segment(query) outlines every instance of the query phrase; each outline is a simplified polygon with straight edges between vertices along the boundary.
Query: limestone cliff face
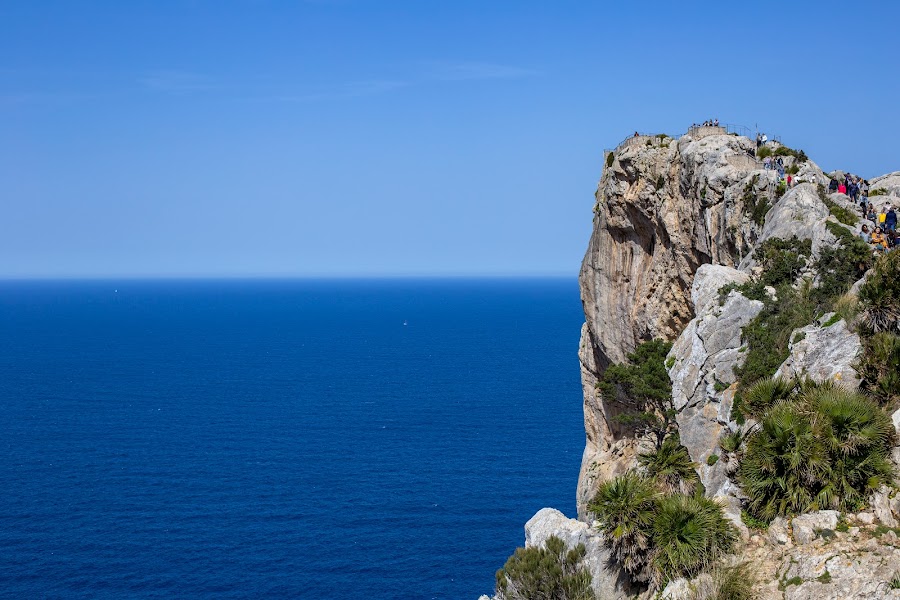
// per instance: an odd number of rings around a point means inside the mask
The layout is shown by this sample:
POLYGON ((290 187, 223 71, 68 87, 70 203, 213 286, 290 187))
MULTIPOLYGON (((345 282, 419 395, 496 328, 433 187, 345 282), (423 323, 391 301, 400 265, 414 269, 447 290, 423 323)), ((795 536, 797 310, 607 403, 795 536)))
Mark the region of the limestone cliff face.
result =
MULTIPOLYGON (((577 491, 578 521, 549 508, 541 510, 526 524, 526 546, 542 545, 553 534, 572 544, 584 543, 587 553, 584 561, 599 597, 615 599, 658 597, 655 591, 633 586, 612 559, 602 534, 588 520, 587 506, 599 483, 636 466, 639 442, 614 419, 625 408, 602 397, 596 388, 597 378, 610 363, 621 362, 642 341, 660 337, 674 343, 666 360, 680 438, 696 465, 707 496, 719 501, 743 538, 730 562, 750 561, 758 571, 760 598, 836 600, 847 598, 900 598, 888 582, 900 569, 900 537, 884 528, 900 524, 900 495, 884 486, 871 496, 869 511, 844 516, 850 526, 836 531, 838 514, 827 510, 774 521, 768 531, 752 535, 740 518, 742 492, 735 480, 736 458, 717 446, 723 432, 749 429, 732 420, 732 404, 736 388, 734 369, 743 365, 742 329, 763 309, 763 303, 746 298, 736 289, 720 295, 723 285, 746 282, 757 269, 751 251, 767 238, 809 239, 813 257, 838 241, 831 231, 838 225, 816 188, 828 180, 812 160, 799 165, 793 188, 776 192, 776 175, 748 156, 756 147, 750 139, 725 134, 718 128, 699 128, 678 139, 643 136, 626 142, 608 158, 596 195, 594 226, 579 278, 585 315, 579 350, 584 398, 585 445, 577 491)), ((862 346, 859 338, 846 323, 827 314, 791 333, 787 356, 777 374, 839 381, 852 387, 860 383, 852 367, 862 346)), ((884 190, 874 201, 896 205, 900 190, 900 171, 870 180, 873 189, 884 190)), ((705 585, 704 574, 692 581, 674 580, 660 593, 664 599, 686 600, 705 585)), ((854 209, 845 195, 829 195, 827 202, 854 209)), ((894 448, 893 458, 900 470, 900 446, 894 448)), ((900 437, 900 409, 892 415, 900 437)), ((816 277, 811 267, 803 275, 816 277)))
MULTIPOLYGON (((675 340, 695 315, 690 291, 697 269, 704 264, 737 265, 748 253, 762 231, 760 215, 765 211, 750 204, 754 198, 774 196, 775 173, 762 170, 749 155, 756 147, 748 138, 722 134, 720 128, 701 128, 676 140, 669 138, 638 138, 615 151, 603 172, 596 195, 594 226, 580 274, 580 286, 586 321, 582 331, 579 354, 582 366, 586 441, 577 494, 579 516, 583 516, 585 504, 594 493, 597 482, 631 468, 636 450, 613 420, 620 407, 602 401, 595 388, 597 374, 612 362, 622 362, 640 341, 656 338, 675 340)), ((824 180, 820 170, 814 166, 797 175, 815 183, 824 180)))

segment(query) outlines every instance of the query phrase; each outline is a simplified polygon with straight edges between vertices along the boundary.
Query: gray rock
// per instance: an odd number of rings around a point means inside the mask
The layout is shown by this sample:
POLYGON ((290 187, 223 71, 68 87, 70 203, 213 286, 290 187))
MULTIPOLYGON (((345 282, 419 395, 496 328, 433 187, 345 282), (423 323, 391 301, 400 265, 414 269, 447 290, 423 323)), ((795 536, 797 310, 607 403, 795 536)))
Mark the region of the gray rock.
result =
POLYGON ((820 324, 813 324, 793 331, 789 345, 790 354, 776 373, 776 377, 789 378, 807 376, 819 382, 830 380, 840 383, 849 388, 854 389, 858 387, 860 382, 857 372, 853 367, 862 346, 859 336, 848 328, 844 319, 825 327, 831 315, 826 315, 820 324))
POLYGON ((861 512, 855 515, 855 519, 860 523, 864 525, 872 525, 875 520, 875 515, 870 512, 861 512))
POLYGON ((592 586, 600 597, 616 600, 623 600, 632 594, 630 583, 618 568, 610 565, 610 554, 603 543, 603 536, 584 522, 568 518, 559 511, 551 508, 542 508, 525 525, 525 547, 543 546, 549 537, 557 536, 571 548, 581 544, 585 544, 586 554, 583 563, 592 575, 592 586))
MULTIPOLYGON (((817 256, 823 244, 834 242, 834 237, 826 230, 825 223, 830 214, 827 208, 819 198, 815 186, 810 183, 804 183, 790 189, 773 207, 767 214, 763 231, 757 241, 757 245, 771 238, 789 239, 795 236, 800 239, 808 239, 812 241, 812 253, 817 256)), ((751 254, 742 259, 739 269, 746 272, 756 264, 751 254)))
POLYGON ((886 526, 891 527, 897 527, 897 521, 894 516, 891 504, 890 489, 886 486, 882 486, 880 489, 873 493, 870 499, 870 505, 877 521, 886 526))
POLYGON ((791 522, 794 538, 797 544, 809 544, 816 536, 816 530, 834 530, 837 525, 840 513, 834 510, 826 510, 806 514, 793 518, 791 522))
MULTIPOLYGON (((735 380, 733 369, 742 363, 741 342, 741 328, 750 322, 764 306, 761 302, 749 300, 735 290, 731 291, 721 306, 719 290, 729 283, 744 283, 750 276, 735 269, 719 265, 703 265, 697 271, 691 293, 696 315, 676 341, 667 358, 671 365, 669 372, 672 383, 674 405, 678 413, 676 417, 682 442, 698 466, 698 471, 709 496, 724 498, 728 467, 725 460, 718 460, 712 466, 707 463, 712 454, 721 455, 717 441, 731 422, 731 408, 734 390, 731 386, 735 380)), ((747 529, 740 523, 743 533, 747 529)))
POLYGON ((771 543, 781 545, 792 545, 789 533, 788 524, 787 520, 782 517, 776 517, 770 524, 768 530, 768 537, 771 543))

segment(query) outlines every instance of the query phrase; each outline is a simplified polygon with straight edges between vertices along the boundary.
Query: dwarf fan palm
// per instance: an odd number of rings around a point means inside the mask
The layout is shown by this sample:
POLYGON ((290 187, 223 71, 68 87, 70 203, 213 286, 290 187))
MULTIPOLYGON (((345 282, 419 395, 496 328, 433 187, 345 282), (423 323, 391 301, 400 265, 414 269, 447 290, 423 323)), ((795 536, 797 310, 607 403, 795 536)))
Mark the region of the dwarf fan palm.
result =
POLYGON ((763 415, 760 428, 749 437, 743 459, 739 468, 739 478, 743 488, 749 499, 750 512, 760 519, 769 520, 779 515, 800 512, 813 508, 816 495, 830 476, 830 461, 824 444, 816 435, 809 418, 798 404, 791 402, 782 402, 773 407, 763 415))
POLYGON ((648 475, 652 477, 664 492, 678 491, 685 494, 692 493, 699 479, 696 469, 696 464, 692 462, 687 450, 680 442, 678 437, 673 435, 666 438, 659 449, 638 455, 638 461, 646 470, 648 475))
POLYGON ((656 499, 658 493, 652 480, 633 471, 628 472, 601 484, 593 500, 589 505, 589 510, 595 513, 600 524, 600 529, 604 533, 616 559, 635 580, 644 581, 648 580, 647 566, 647 556, 651 542, 650 538, 656 499))
POLYGON ((780 401, 790 398, 795 386, 793 380, 785 380, 777 377, 770 379, 763 379, 758 381, 750 387, 742 397, 742 405, 747 408, 749 413, 754 416, 758 416, 771 406, 780 401))
POLYGON ((671 577, 692 576, 710 564, 720 555, 729 551, 736 540, 735 528, 724 518, 720 505, 705 497, 676 494, 659 499, 653 531, 654 549, 652 559, 654 583, 660 586, 671 577))

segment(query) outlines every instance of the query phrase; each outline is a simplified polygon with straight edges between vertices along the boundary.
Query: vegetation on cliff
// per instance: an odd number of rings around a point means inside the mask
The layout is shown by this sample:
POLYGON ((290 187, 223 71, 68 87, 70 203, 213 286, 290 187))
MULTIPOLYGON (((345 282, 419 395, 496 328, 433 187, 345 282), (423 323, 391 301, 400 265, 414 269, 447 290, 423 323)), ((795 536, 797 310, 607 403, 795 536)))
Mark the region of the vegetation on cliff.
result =
POLYGON ((596 385, 606 398, 616 398, 621 405, 628 407, 625 412, 614 417, 618 422, 633 428, 636 435, 646 434, 652 436, 656 449, 661 449, 665 438, 676 428, 674 408, 672 402, 671 384, 665 364, 665 358, 673 344, 660 340, 652 340, 640 344, 628 357, 627 363, 610 365, 599 379, 596 385))
POLYGON ((584 545, 580 544, 574 548, 569 549, 559 537, 551 536, 543 547, 518 548, 505 564, 496 574, 496 591, 498 598, 505 600, 595 600, 595 595, 591 587, 591 574, 581 565, 586 552, 584 545))
POLYGON ((731 550, 737 538, 734 528, 724 517, 721 506, 701 494, 690 495, 678 492, 665 492, 665 483, 646 474, 631 471, 601 484, 589 508, 595 514, 614 557, 634 581, 649 583, 660 589, 672 578, 695 575, 711 565, 715 559, 731 550))
POLYGON ((778 516, 824 509, 860 510, 870 493, 893 479, 893 467, 889 457, 895 434, 892 422, 876 403, 864 395, 829 383, 763 381, 751 388, 746 397, 753 400, 752 408, 759 417, 759 428, 748 435, 738 471, 739 481, 746 495, 750 514, 757 519, 768 521, 778 516))
POLYGON ((861 386, 884 406, 896 409, 900 403, 900 271, 900 251, 893 251, 882 256, 877 260, 869 276, 859 291, 859 302, 861 311, 859 328, 863 341, 863 351, 859 362, 856 367, 861 379, 861 386))

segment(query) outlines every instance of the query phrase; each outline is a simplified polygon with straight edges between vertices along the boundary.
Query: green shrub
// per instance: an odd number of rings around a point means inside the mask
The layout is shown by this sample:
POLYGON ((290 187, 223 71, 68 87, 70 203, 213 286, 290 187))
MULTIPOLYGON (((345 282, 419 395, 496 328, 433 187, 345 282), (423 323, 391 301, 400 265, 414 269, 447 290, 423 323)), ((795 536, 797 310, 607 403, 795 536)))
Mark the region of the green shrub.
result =
POLYGON ((734 453, 739 450, 744 437, 740 431, 735 431, 733 432, 726 432, 721 435, 719 441, 719 445, 722 450, 728 453, 734 453))
POLYGON ((835 324, 841 320, 841 316, 835 312, 825 323, 822 324, 823 329, 829 327, 835 324))
MULTIPOLYGON (((859 216, 856 211, 847 208, 831 200, 824 185, 818 183, 817 188, 817 192, 820 199, 829 209, 830 213, 840 222, 850 226, 855 226, 859 220, 859 216)), ((833 232, 835 231, 828 228, 833 232)))
POLYGON ((858 510, 872 490, 893 480, 893 468, 888 456, 894 440, 894 430, 890 418, 869 398, 831 384, 814 384, 806 382, 793 397, 777 402, 762 415, 759 428, 747 437, 745 450, 738 469, 739 480, 749 499, 748 510, 754 517, 769 520, 777 516, 823 509, 858 510))
POLYGON ((758 576, 748 563, 743 563, 732 566, 726 566, 718 565, 711 570, 709 580, 699 580, 689 596, 690 600, 755 600, 760 597, 757 590, 758 584, 758 576))
POLYGON ((594 498, 588 506, 589 510, 595 514, 615 559, 634 580, 646 582, 650 579, 649 560, 651 549, 651 528, 655 514, 658 492, 655 483, 651 478, 629 471, 622 475, 601 484, 594 498))
POLYGON ((720 505, 700 494, 664 494, 660 492, 655 481, 649 477, 630 471, 625 474, 603 483, 588 508, 595 514, 614 558, 635 582, 649 582, 661 588, 667 580, 674 577, 695 575, 720 555, 730 550, 736 539, 736 531, 724 516, 720 505))
POLYGON ((671 394, 671 383, 665 364, 666 356, 673 345, 660 339, 641 343, 629 356, 627 364, 614 364, 608 367, 598 382, 598 387, 606 398, 615 399, 627 408, 625 412, 617 416, 616 421, 634 429, 635 434, 651 435, 654 439, 656 448, 661 448, 664 440, 669 433, 675 429, 675 415, 671 394))
POLYGON ((795 175, 799 172, 800 168, 797 164, 792 164, 794 165, 791 165, 785 169, 786 174, 795 175))
POLYGON ((888 195, 888 190, 881 188, 877 189, 874 189, 870 190, 868 195, 869 197, 873 197, 885 195, 888 195))
POLYGON ((859 220, 859 215, 856 211, 829 201, 827 204, 831 215, 832 215, 840 222, 849 226, 855 226, 859 220))
POLYGON ((665 183, 665 179, 663 175, 659 175, 656 181, 656 187, 657 189, 661 189, 663 188, 665 183))
POLYGON ((760 245, 753 254, 763 271, 758 278, 737 288, 744 296, 762 301, 765 307, 742 331, 742 338, 748 349, 747 356, 742 367, 734 370, 739 379, 735 405, 739 412, 744 409, 743 394, 755 381, 772 376, 789 354, 788 346, 794 330, 812 323, 817 316, 832 311, 841 297, 865 272, 872 260, 871 252, 863 242, 839 225, 828 222, 827 226, 837 228, 838 242, 835 246, 823 248, 814 265, 817 272, 818 286, 813 288, 810 281, 796 288, 792 285, 805 267, 811 252, 810 241, 771 239, 760 245), (773 300, 763 291, 766 284, 776 289, 777 300, 773 300))
POLYGON ((787 380, 780 378, 766 378, 758 381, 748 388, 742 396, 742 405, 746 413, 756 417, 762 414, 777 402, 791 398, 796 384, 791 380, 787 380))
POLYGON ((735 282, 731 282, 722 286, 718 291, 719 299, 719 305, 722 306, 726 303, 728 295, 734 290, 741 290, 741 285, 735 282))
POLYGON ((691 577, 712 564, 715 559, 731 550, 736 540, 735 530, 724 516, 721 507, 711 499, 701 496, 691 496, 676 494, 659 499, 653 526, 653 539, 654 551, 652 559, 654 582, 661 588, 665 581, 678 577, 691 577))
POLYGON ((615 157, 613 152, 609 152, 606 158, 606 166, 607 168, 611 167, 614 161, 615 157))
POLYGON ((763 293, 759 295, 764 304, 764 308, 749 324, 742 328, 742 341, 748 348, 743 366, 733 369, 739 379, 735 405, 744 410, 743 396, 750 385, 761 379, 772 377, 789 354, 790 337, 794 330, 812 322, 816 313, 816 307, 810 298, 811 289, 808 285, 796 290, 788 283, 780 283, 776 289, 777 300, 772 299, 763 293))
POLYGON ((823 574, 818 577, 817 580, 821 583, 826 584, 831 583, 832 579, 830 572, 827 569, 823 574))
POLYGON ((796 159, 798 163, 806 162, 809 159, 803 150, 795 150, 786 146, 782 145, 775 149, 774 155, 779 156, 792 156, 796 159))
POLYGON ((846 293, 853 284, 863 276, 873 263, 872 251, 869 246, 858 237, 842 226, 829 221, 825 223, 827 229, 838 238, 835 245, 823 247, 817 260, 814 264, 819 276, 819 282, 814 294, 822 308, 828 308, 836 302, 837 298, 846 293))
POLYGON ((518 548, 502 568, 496 572, 497 596, 505 600, 595 600, 595 595, 591 587, 591 574, 581 564, 587 550, 582 543, 572 549, 567 549, 565 543, 557 537, 552 536, 546 540, 545 547, 518 548))
POLYGON ((770 520, 758 519, 745 510, 741 510, 741 520, 748 528, 760 530, 767 530, 770 524, 770 520))
POLYGON ((885 254, 878 258, 873 267, 873 271, 859 291, 859 299, 863 309, 862 316, 862 323, 866 330, 873 333, 888 331, 895 331, 900 333, 900 252, 894 251, 885 254))
POLYGON ((802 240, 794 237, 788 240, 773 238, 768 239, 758 246, 754 252, 754 258, 763 270, 760 280, 760 284, 776 287, 786 283, 792 283, 807 264, 808 257, 812 254, 811 240, 802 240))
POLYGON ((719 460, 719 456, 715 454, 711 454, 707 459, 707 464, 708 466, 712 466, 716 464, 719 460))
POLYGON ((900 589, 900 571, 897 571, 892 578, 888 584, 890 589, 895 590, 900 589))
POLYGON ((762 159, 773 155, 772 149, 768 146, 762 146, 757 149, 757 156, 762 159))
POLYGON ((743 212, 749 216, 757 225, 763 225, 768 211, 771 207, 766 197, 758 195, 754 191, 754 187, 759 179, 759 175, 754 175, 751 180, 745 187, 743 191, 742 200, 743 212))
POLYGON ((777 182, 775 193, 776 197, 780 198, 786 193, 787 189, 786 183, 783 179, 777 182))
POLYGON ((861 388, 874 397, 882 406, 897 407, 900 402, 900 336, 890 333, 882 332, 863 338, 863 348, 856 369, 861 379, 861 388))
POLYGON ((695 464, 691 459, 687 450, 681 443, 677 435, 670 435, 664 441, 661 447, 648 452, 639 454, 638 461, 663 492, 670 492, 693 493, 699 480, 695 464))

